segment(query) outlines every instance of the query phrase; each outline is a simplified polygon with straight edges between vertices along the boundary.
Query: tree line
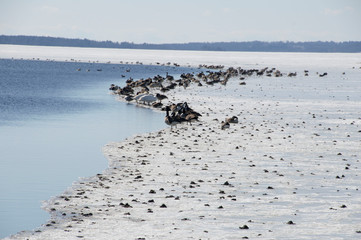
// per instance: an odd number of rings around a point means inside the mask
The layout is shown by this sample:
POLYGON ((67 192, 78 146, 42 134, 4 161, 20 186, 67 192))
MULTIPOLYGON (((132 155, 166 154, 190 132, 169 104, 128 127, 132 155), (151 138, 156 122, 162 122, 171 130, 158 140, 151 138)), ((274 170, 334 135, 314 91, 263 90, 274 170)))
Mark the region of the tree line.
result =
POLYGON ((361 41, 346 41, 342 42, 326 41, 295 42, 291 41, 278 41, 270 42, 258 41, 236 42, 201 42, 179 43, 170 43, 158 44, 125 42, 102 41, 98 41, 86 39, 75 39, 56 37, 34 36, 28 36, 20 35, 14 36, 4 35, 0 35, 0 44, 27 45, 50 46, 82 47, 101 48, 141 49, 168 50, 186 50, 209 51, 238 51, 273 52, 339 52, 350 53, 361 52, 361 41))

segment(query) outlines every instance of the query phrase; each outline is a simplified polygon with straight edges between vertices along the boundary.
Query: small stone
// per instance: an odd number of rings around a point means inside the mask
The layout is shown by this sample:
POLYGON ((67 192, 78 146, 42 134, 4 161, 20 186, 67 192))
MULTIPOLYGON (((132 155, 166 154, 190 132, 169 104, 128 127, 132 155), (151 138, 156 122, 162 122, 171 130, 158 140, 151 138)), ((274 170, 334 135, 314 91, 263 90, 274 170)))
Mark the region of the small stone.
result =
POLYGON ((83 216, 88 217, 93 216, 93 214, 91 213, 82 213, 83 216))
POLYGON ((241 229, 246 230, 250 228, 246 225, 242 225, 244 226, 240 226, 239 229, 241 229))
POLYGON ((127 203, 122 206, 125 208, 132 208, 132 206, 127 203))

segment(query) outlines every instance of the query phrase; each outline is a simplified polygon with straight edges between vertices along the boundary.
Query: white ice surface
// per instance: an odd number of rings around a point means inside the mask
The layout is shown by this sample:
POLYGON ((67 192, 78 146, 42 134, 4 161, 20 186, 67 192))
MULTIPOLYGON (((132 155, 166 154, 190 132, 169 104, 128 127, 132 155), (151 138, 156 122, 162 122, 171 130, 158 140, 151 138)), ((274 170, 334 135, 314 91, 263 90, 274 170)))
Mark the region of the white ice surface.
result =
POLYGON ((228 66, 241 66, 245 68, 249 68, 254 67, 261 68, 266 66, 282 68, 284 71, 289 70, 294 70, 295 67, 308 68, 317 68, 324 67, 328 69, 343 67, 347 68, 355 64, 361 65, 361 53, 273 53, 251 52, 229 52, 195 51, 152 50, 111 49, 97 48, 52 47, 40 46, 6 45, 0 45, 0 58, 32 59, 66 61, 78 61, 93 62, 95 61, 117 63, 124 62, 133 63, 140 62, 144 64, 156 64, 157 62, 162 64, 171 63, 177 63, 185 66, 189 65, 196 66, 200 64, 207 64, 205 65, 218 64, 228 66))
POLYGON ((240 80, 233 77, 225 87, 220 85, 199 87, 192 85, 186 90, 178 88, 167 94, 170 100, 176 102, 187 101, 192 108, 203 114, 201 121, 190 126, 185 124, 171 131, 167 128, 161 131, 132 137, 120 143, 110 143, 104 147, 104 153, 109 159, 109 168, 101 175, 75 183, 61 196, 55 197, 47 201, 45 208, 52 213, 52 219, 36 232, 22 232, 9 239, 240 239, 244 237, 251 239, 361 239, 361 202, 360 177, 361 139, 361 54, 258 53, 158 51, 11 46, 0 46, 0 58, 32 58, 64 60, 74 59, 85 61, 137 61, 150 64, 172 62, 184 65, 213 64, 247 68, 277 67, 283 72, 298 72, 297 77, 251 77, 246 79, 247 85, 239 85, 240 80), (224 131, 220 129, 220 120, 235 115, 241 120, 224 131), (329 72, 325 78, 318 77, 317 72, 329 72), (303 76, 304 69, 310 70, 310 77, 303 76), (250 229, 239 229, 246 224, 250 229), (168 208, 160 208, 163 203, 168 208), (289 221, 296 223, 290 226, 289 221))

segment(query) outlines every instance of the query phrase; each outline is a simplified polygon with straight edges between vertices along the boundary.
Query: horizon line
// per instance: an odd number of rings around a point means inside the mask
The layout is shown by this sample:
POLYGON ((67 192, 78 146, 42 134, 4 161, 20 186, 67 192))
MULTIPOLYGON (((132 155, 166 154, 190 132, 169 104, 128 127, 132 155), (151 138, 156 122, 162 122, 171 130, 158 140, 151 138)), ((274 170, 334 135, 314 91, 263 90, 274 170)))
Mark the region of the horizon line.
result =
POLYGON ((323 40, 312 40, 314 41, 309 40, 305 41, 299 40, 296 41, 292 40, 274 40, 270 41, 258 40, 236 41, 238 40, 226 41, 200 41, 178 42, 164 42, 160 43, 142 42, 136 42, 125 40, 120 41, 110 40, 97 40, 86 38, 85 38, 77 37, 79 38, 73 37, 48 36, 44 35, 26 35, 22 34, 16 35, 11 35, 1 34, 0 36, 11 37, 30 37, 51 38, 56 38, 74 40, 86 40, 98 42, 109 42, 109 41, 113 43, 127 43, 139 45, 149 44, 150 45, 156 45, 177 44, 181 44, 202 43, 245 43, 254 42, 275 43, 313 43, 317 42, 330 43, 338 43, 357 42, 361 42, 361 40, 349 40, 345 41, 323 40))

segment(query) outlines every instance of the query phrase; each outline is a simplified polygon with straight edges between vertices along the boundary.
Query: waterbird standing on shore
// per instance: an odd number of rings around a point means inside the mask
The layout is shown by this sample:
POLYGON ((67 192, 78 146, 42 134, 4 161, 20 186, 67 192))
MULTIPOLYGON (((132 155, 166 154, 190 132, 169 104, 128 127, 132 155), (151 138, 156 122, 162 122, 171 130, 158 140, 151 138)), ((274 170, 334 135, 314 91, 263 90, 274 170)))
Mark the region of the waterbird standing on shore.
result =
POLYGON ((226 122, 222 121, 221 124, 221 129, 224 130, 230 127, 230 123, 228 122, 226 122))
POLYGON ((190 123, 190 125, 192 125, 191 122, 194 121, 200 121, 198 119, 198 115, 192 113, 188 114, 185 118, 185 122, 186 121, 190 123))
POLYGON ((170 112, 171 110, 173 114, 179 114, 182 108, 182 103, 176 103, 178 104, 173 104, 169 106, 170 112))
POLYGON ((180 123, 180 122, 176 117, 174 114, 171 116, 169 114, 170 109, 168 105, 165 109, 166 111, 165 122, 166 124, 171 126, 171 131, 172 129, 172 127, 175 126, 175 125, 180 123))
POLYGON ((138 101, 141 100, 139 99, 146 95, 146 93, 141 93, 139 94, 138 94, 134 97, 134 101, 135 99, 138 104, 138 101))
POLYGON ((135 99, 133 97, 132 95, 127 95, 125 98, 126 101, 129 102, 135 99))
POLYGON ((163 95, 158 93, 157 92, 156 97, 160 102, 163 100, 169 98, 165 95, 163 95))
POLYGON ((141 101, 145 104, 146 101, 148 104, 149 105, 157 100, 157 99, 154 95, 150 94, 147 94, 143 96, 138 99, 138 101, 141 101))
POLYGON ((233 116, 229 118, 226 118, 226 122, 231 123, 238 123, 238 117, 237 116, 233 116))

